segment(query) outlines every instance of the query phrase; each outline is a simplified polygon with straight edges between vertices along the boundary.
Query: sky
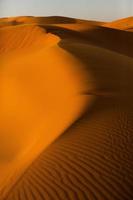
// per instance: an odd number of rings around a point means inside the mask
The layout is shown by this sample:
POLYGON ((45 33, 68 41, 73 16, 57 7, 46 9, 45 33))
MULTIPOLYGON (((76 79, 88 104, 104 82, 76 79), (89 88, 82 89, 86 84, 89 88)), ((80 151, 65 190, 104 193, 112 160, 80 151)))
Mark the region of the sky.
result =
POLYGON ((133 0, 0 0, 0 17, 19 16, 65 16, 78 18, 94 20, 109 21, 117 19, 126 17, 131 16, 133 15, 133 0))

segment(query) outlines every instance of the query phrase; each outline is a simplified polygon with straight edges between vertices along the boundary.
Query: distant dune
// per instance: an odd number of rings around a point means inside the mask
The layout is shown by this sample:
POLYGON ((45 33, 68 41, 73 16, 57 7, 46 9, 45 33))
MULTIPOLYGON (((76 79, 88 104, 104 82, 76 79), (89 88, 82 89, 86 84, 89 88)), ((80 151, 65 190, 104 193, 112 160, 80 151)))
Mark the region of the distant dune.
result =
POLYGON ((133 17, 129 17, 127 18, 122 19, 118 20, 117 20, 113 22, 105 24, 106 27, 114 28, 122 30, 131 31, 133 31, 133 17))
POLYGON ((133 195, 133 92, 133 17, 122 19, 109 23, 54 16, 55 17, 25 17, 0 18, 0 57, 1 61, 0 82, 0 183, 0 200, 133 200, 133 195))

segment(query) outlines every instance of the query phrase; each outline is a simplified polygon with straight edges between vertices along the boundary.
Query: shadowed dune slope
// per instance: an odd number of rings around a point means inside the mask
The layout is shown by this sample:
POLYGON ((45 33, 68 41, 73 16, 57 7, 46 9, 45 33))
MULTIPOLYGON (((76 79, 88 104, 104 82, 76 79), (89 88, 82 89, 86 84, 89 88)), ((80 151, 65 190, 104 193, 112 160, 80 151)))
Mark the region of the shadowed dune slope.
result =
POLYGON ((88 29, 84 30, 77 31, 66 28, 58 27, 54 25, 42 25, 41 27, 47 30, 47 32, 51 32, 54 34, 59 35, 59 37, 67 42, 68 40, 72 42, 77 40, 79 42, 86 44, 92 44, 92 45, 118 52, 118 53, 126 55, 130 57, 133 57, 133 53, 132 48, 133 47, 132 32, 128 32, 120 30, 113 29, 100 26, 89 26, 88 29), (117 40, 115 39, 116 37, 117 39, 117 40))
MULTIPOLYGON (((11 26, 7 24, 0 27, 0 56, 1 60, 0 83, 0 107, 1 111, 0 116, 0 170, 2 175, 0 177, 0 200, 133 200, 133 106, 133 33, 123 30, 117 30, 112 28, 104 27, 100 23, 80 22, 76 19, 72 21, 65 18, 56 17, 46 18, 47 23, 32 24, 28 24, 27 20, 37 20, 40 18, 26 17, 14 18, 24 23, 11 26)), ((15 19, 4 19, 10 21, 15 19)), ((41 18, 43 22, 45 18, 41 18)))

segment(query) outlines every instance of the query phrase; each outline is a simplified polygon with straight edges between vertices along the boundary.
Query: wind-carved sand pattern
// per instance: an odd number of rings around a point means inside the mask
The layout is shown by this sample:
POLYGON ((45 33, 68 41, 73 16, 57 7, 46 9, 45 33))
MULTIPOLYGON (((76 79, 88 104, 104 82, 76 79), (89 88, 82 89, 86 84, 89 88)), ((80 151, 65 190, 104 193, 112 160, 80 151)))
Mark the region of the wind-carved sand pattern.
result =
POLYGON ((6 18, 0 19, 0 57, 1 61, 0 74, 0 180, 0 200, 133 200, 133 92, 133 19, 132 17, 109 23, 90 21, 60 17, 17 17, 15 18, 6 18))

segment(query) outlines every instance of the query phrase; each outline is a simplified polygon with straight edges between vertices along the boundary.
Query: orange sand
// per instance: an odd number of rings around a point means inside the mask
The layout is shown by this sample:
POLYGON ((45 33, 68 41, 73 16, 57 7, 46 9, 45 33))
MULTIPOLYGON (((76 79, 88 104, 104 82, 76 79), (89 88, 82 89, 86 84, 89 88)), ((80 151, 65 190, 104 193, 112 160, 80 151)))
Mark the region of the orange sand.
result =
POLYGON ((133 29, 133 16, 131 17, 130 17, 118 20, 114 21, 110 23, 104 24, 104 26, 112 28, 114 28, 122 30, 131 31, 132 33, 133 29))
POLYGON ((133 102, 133 36, 132 31, 126 31, 132 28, 132 17, 109 23, 90 21, 61 17, 16 17, 0 19, 0 57, 1 61, 0 82, 0 170, 0 200, 51 200, 87 200, 129 200, 133 198, 133 174, 132 170, 133 166, 133 148, 132 144, 133 134, 133 102))

